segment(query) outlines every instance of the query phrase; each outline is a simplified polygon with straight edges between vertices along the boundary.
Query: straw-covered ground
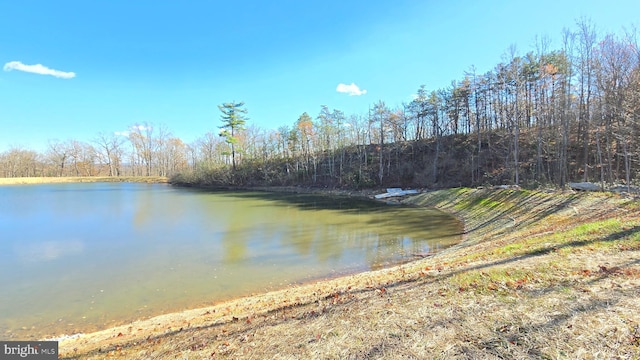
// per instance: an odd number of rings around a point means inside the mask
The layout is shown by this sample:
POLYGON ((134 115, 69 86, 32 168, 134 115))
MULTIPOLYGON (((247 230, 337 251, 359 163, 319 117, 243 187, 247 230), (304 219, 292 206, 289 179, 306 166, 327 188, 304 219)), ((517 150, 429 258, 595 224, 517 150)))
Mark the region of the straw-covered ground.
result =
POLYGON ((555 192, 551 193, 521 190, 451 189, 417 195, 403 201, 422 206, 433 206, 456 215, 465 222, 465 239, 461 244, 435 255, 393 268, 348 276, 226 302, 213 307, 166 315, 99 332, 60 341, 62 358, 190 359, 231 358, 254 359, 414 359, 437 358, 501 359, 544 358, 557 359, 638 358, 640 351, 640 200, 615 194, 555 192))

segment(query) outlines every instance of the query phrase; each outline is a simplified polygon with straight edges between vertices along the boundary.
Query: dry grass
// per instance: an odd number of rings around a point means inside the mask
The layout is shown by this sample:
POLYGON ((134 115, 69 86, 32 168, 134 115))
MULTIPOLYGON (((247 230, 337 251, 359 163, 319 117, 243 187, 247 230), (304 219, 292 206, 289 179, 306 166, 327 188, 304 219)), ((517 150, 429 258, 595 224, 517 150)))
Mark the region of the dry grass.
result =
POLYGON ((153 183, 167 183, 169 178, 156 176, 145 177, 123 176, 116 177, 96 176, 94 177, 32 177, 10 178, 0 178, 0 185, 16 185, 35 184, 58 183, 97 182, 130 182, 153 183))
POLYGON ((162 316, 60 342, 63 358, 186 359, 234 358, 251 359, 291 359, 310 358, 333 359, 477 359, 513 359, 536 358, 562 359, 637 358, 640 351, 640 208, 639 200, 600 194, 544 193, 526 191, 453 189, 419 195, 408 200, 412 204, 437 207, 456 214, 465 221, 466 237, 463 243, 432 257, 393 268, 334 279, 223 303, 213 307, 162 316))

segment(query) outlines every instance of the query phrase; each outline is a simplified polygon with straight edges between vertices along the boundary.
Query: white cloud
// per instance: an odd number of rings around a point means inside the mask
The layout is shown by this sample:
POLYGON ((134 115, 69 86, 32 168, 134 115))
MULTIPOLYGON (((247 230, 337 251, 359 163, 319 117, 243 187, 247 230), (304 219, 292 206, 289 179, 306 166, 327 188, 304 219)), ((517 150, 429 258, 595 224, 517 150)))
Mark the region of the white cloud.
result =
POLYGON ((145 131, 151 131, 153 127, 149 126, 142 125, 134 124, 136 125, 129 126, 129 130, 118 131, 114 131, 114 135, 118 136, 129 137, 133 131, 134 134, 139 134, 145 131))
POLYGON ((337 92, 350 94, 348 95, 351 96, 358 96, 363 95, 367 93, 367 90, 363 89, 361 90, 356 84, 352 83, 349 85, 341 83, 337 86, 336 90, 337 92))
POLYGON ((77 75, 73 72, 67 72, 51 69, 41 64, 30 65, 26 65, 19 61, 12 61, 5 64, 3 68, 4 71, 10 71, 14 70, 32 73, 43 75, 50 75, 58 78, 62 78, 67 79, 73 78, 77 75))

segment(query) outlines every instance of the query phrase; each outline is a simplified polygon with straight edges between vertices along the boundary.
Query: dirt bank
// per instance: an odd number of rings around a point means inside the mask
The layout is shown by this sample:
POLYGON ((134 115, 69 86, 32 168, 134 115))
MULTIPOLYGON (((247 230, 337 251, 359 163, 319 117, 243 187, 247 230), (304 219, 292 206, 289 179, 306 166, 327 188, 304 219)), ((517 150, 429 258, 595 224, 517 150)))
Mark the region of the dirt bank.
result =
POLYGON ((166 315, 99 332, 61 341, 60 348, 63 358, 220 358, 312 358, 335 359, 354 358, 631 358, 640 352, 640 234, 640 204, 639 200, 608 194, 547 193, 518 190, 451 189, 422 194, 403 200, 411 204, 436 207, 459 216, 465 223, 466 238, 463 243, 431 257, 393 268, 349 276, 222 303, 213 307, 166 315))

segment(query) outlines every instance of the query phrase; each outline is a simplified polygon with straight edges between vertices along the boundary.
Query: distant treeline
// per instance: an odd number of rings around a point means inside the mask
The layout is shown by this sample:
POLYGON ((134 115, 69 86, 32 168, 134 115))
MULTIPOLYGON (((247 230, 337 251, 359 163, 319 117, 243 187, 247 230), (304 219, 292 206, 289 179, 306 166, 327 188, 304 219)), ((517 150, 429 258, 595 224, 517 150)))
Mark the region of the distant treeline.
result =
POLYGON ((315 118, 304 112, 292 125, 268 131, 244 123, 242 103, 221 105, 221 132, 209 132, 191 144, 185 144, 164 128, 145 124, 133 125, 128 137, 101 134, 90 143, 75 141, 51 142, 45 154, 22 149, 12 149, 0 155, 1 176, 151 175, 172 176, 177 183, 209 185, 301 185, 357 187, 392 186, 439 187, 492 184, 516 184, 524 186, 553 185, 563 187, 569 181, 591 181, 605 184, 637 182, 640 171, 640 54, 636 33, 598 34, 590 21, 580 20, 573 31, 567 30, 562 35, 562 47, 550 50, 548 40, 540 39, 533 50, 520 56, 513 47, 501 62, 488 72, 479 75, 473 68, 447 88, 431 91, 421 85, 411 102, 392 108, 380 100, 361 114, 348 115, 323 105, 315 118))

